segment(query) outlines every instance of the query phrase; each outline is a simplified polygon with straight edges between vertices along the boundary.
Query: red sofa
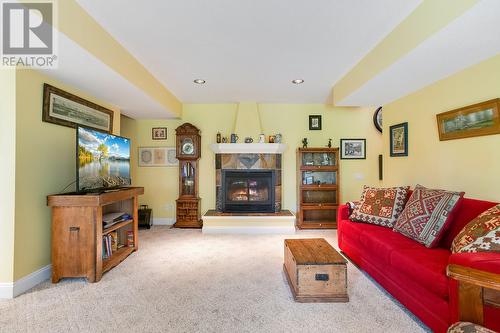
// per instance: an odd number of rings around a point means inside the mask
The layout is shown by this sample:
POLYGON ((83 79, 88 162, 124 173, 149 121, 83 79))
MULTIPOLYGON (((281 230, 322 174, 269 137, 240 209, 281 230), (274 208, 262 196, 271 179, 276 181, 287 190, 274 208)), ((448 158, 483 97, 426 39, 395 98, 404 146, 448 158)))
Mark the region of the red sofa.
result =
MULTIPOLYGON (((448 278, 446 274, 446 268, 449 263, 454 263, 466 266, 500 274, 500 255, 493 253, 473 253, 451 254, 450 246, 454 238, 464 226, 482 212, 497 203, 464 198, 460 203, 450 227, 442 238, 438 247, 430 249, 388 228, 349 220, 349 208, 345 205, 340 207, 338 214, 338 243, 340 248, 354 264, 366 272, 410 311, 435 332, 446 332, 447 328, 458 319, 457 285, 455 281, 448 278)), ((485 326, 500 332, 500 312, 489 308, 485 312, 485 326)))

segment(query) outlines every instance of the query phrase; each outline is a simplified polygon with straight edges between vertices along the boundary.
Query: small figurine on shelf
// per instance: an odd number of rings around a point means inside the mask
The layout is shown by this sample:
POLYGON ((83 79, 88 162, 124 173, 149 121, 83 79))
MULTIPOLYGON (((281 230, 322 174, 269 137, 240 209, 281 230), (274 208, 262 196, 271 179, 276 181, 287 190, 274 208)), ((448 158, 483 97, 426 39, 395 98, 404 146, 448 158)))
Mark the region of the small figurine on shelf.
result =
POLYGON ((227 143, 228 142, 228 138, 227 137, 223 137, 222 139, 222 143, 227 143))
POLYGON ((261 143, 265 143, 266 136, 264 135, 266 134, 260 134, 259 137, 259 141, 257 142, 261 143))
POLYGON ((279 133, 275 135, 275 143, 281 143, 282 141, 282 135, 283 134, 279 133))
POLYGON ((328 143, 327 147, 330 148, 332 147, 332 140, 330 137, 328 143))
POLYGON ((302 142, 303 148, 307 148, 308 142, 307 138, 303 138, 302 142))
POLYGON ((219 132, 217 132, 216 137, 216 141, 217 143, 221 143, 222 139, 221 137, 221 133, 219 132))

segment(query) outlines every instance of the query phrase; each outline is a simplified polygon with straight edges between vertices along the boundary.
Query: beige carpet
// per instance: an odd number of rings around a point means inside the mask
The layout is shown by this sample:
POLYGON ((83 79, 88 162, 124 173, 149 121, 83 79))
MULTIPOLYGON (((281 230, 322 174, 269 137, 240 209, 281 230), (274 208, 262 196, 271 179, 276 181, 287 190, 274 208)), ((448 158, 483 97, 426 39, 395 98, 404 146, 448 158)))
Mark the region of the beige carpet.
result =
POLYGON ((0 332, 241 332, 423 332, 422 328, 371 281, 350 263, 348 271, 350 303, 301 304, 293 301, 282 270, 284 238, 324 237, 336 247, 336 231, 302 231, 293 236, 271 235, 203 235, 200 231, 171 229, 160 226, 140 231, 140 249, 120 265, 103 276, 101 282, 92 284, 80 279, 63 280, 56 285, 46 282, 14 300, 0 301, 0 332))

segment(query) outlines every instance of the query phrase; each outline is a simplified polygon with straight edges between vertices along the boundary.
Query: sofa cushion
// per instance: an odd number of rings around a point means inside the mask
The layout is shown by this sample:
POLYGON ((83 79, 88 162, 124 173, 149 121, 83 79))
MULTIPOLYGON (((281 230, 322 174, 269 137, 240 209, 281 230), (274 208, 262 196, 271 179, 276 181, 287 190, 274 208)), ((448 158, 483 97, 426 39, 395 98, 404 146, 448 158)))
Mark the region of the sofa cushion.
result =
POLYGON ((430 248, 438 245, 440 239, 453 219, 453 213, 465 192, 453 192, 442 190, 428 189, 420 185, 417 185, 400 216, 395 224, 394 229, 406 236, 430 248))
POLYGON ((402 211, 406 202, 409 187, 379 188, 375 188, 364 186, 364 189, 359 204, 356 205, 350 217, 352 221, 364 222, 382 226, 392 228, 402 211))
POLYGON ((446 269, 451 251, 438 248, 430 249, 420 245, 420 248, 406 249, 397 249, 391 252, 390 262, 391 266, 398 269, 410 279, 442 298, 448 299, 448 279, 446 275, 446 269))
POLYGON ((406 237, 387 228, 372 226, 372 228, 364 228, 366 229, 359 237, 361 242, 366 250, 366 255, 374 260, 378 261, 381 260, 385 265, 390 265, 390 257, 392 252, 398 249, 422 248, 423 246, 406 237))
POLYGON ((462 231, 457 235, 453 241, 451 248, 453 253, 474 252, 500 252, 500 204, 489 209, 482 213, 466 225, 462 231))

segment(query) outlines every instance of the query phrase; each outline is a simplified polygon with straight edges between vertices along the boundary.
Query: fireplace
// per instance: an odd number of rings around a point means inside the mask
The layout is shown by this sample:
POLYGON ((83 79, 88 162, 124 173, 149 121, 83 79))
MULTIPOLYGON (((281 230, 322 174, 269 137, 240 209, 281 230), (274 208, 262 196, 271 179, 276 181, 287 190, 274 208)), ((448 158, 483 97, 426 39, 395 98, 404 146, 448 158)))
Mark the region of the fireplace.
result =
POLYGON ((241 212, 266 213, 275 211, 275 174, 274 170, 222 170, 221 194, 222 204, 222 211, 234 213, 241 212))

